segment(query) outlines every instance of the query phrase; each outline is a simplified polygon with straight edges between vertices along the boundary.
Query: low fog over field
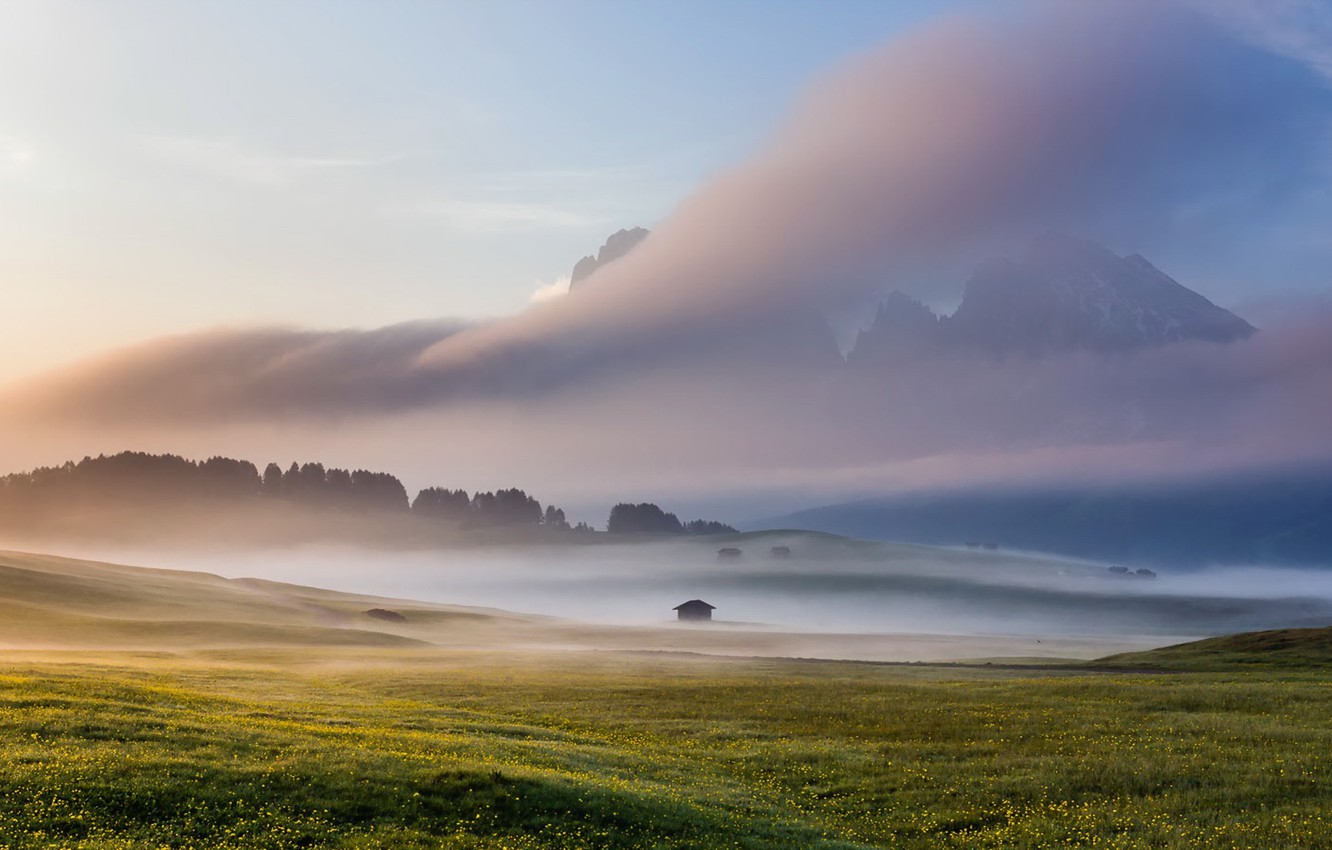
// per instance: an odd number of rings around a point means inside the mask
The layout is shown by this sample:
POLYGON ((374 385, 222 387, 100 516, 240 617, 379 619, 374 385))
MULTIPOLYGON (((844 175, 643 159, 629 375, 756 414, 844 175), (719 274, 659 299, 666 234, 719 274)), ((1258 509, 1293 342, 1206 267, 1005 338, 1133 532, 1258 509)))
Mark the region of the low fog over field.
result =
POLYGON ((405 552, 327 547, 204 554, 104 550, 78 553, 149 566, 202 570, 229 577, 256 577, 368 594, 519 611, 602 624, 653 626, 674 620, 673 606, 698 597, 716 606, 714 627, 849 634, 854 633, 991 634, 1039 636, 1137 636, 1168 644, 1174 637, 1225 633, 1248 629, 1326 624, 1332 617, 1332 576, 1296 570, 1226 569, 1151 576, 1111 571, 1107 566, 1007 552, 878 544, 820 535, 776 533, 700 541, 534 547, 497 547, 405 552), (715 550, 726 545, 742 549, 741 558, 722 562, 715 550), (770 548, 782 544, 793 550, 790 558, 773 557, 770 548))

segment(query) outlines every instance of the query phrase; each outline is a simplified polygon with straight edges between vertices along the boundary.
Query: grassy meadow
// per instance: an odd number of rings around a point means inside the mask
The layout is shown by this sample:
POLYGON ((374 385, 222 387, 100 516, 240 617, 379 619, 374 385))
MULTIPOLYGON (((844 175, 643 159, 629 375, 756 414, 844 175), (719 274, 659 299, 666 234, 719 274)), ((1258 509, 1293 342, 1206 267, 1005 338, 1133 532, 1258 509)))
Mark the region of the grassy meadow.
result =
POLYGON ((283 650, 154 654, 9 653, 0 666, 0 846, 11 847, 151 848, 170 847, 748 848, 975 847, 1326 847, 1332 791, 1332 702, 1324 676, 1268 672, 1178 674, 1051 672, 783 661, 729 661, 593 653, 532 655, 396 650, 283 650))
MULTIPOLYGON (((0 557, 0 848, 747 848, 1326 847, 1332 799, 1332 688, 1314 650, 1253 661, 1264 646, 1327 642, 1324 632, 1249 639, 1221 649, 1250 654, 1242 665, 1206 644, 1059 666, 887 664, 720 657, 684 652, 615 652, 589 648, 534 651, 496 637, 547 634, 559 645, 578 634, 557 621, 180 572, 145 570, 10 553, 0 557), (409 617, 406 624, 367 617, 368 607, 392 603, 409 617)), ((722 631, 693 630, 691 640, 726 639, 722 631)))

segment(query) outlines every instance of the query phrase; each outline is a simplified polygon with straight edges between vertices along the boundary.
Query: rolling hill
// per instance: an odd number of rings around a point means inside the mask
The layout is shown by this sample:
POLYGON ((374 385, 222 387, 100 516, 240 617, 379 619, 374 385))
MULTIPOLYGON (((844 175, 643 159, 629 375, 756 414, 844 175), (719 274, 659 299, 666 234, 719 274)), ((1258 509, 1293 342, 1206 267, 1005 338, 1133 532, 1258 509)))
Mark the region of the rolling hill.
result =
POLYGON ((524 621, 519 615, 418 602, 409 603, 253 579, 227 579, 207 573, 150 569, 24 553, 0 552, 0 645, 6 648, 161 649, 243 646, 413 647, 447 635, 452 625, 502 619, 511 623, 524 621), (408 618, 406 623, 387 622, 365 612, 377 609, 398 611, 408 618))
POLYGON ((1319 628, 1283 629, 1241 633, 1194 641, 1142 652, 1120 654, 1101 659, 1097 664, 1114 667, 1134 667, 1209 671, 1250 667, 1281 669, 1324 668, 1332 665, 1332 627, 1319 628))
POLYGON ((1186 568, 1215 564, 1286 564, 1316 566, 1332 565, 1332 467, 1315 467, 1253 475, 1216 476, 1183 482, 922 492, 822 506, 748 524, 752 527, 800 527, 870 539, 957 546, 969 540, 992 541, 1010 548, 1105 561, 1186 568))

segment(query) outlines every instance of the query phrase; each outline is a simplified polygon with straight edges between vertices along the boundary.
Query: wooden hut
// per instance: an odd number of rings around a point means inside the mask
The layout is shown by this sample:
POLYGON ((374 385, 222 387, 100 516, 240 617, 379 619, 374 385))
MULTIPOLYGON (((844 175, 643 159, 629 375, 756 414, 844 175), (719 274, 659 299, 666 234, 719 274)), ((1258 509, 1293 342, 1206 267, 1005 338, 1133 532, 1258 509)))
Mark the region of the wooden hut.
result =
POLYGON ((693 599, 674 607, 679 621, 710 621, 715 606, 698 599, 693 599))

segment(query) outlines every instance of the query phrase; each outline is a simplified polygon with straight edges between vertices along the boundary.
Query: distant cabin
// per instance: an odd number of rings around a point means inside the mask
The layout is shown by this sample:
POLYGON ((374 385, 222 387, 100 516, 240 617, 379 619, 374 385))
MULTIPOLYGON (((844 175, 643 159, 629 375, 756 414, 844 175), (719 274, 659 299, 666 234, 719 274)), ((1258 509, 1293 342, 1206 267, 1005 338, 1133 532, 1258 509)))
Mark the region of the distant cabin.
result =
POLYGON ((733 547, 724 547, 717 550, 718 560, 725 561, 737 560, 741 558, 743 554, 741 549, 733 547))
POLYGON ((791 549, 787 546, 772 546, 769 552, 769 557, 777 559, 787 559, 791 557, 791 549))
POLYGON ((674 607, 679 621, 711 621, 714 608, 716 607, 698 599, 693 599, 674 607))

